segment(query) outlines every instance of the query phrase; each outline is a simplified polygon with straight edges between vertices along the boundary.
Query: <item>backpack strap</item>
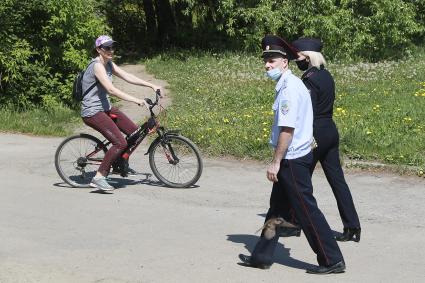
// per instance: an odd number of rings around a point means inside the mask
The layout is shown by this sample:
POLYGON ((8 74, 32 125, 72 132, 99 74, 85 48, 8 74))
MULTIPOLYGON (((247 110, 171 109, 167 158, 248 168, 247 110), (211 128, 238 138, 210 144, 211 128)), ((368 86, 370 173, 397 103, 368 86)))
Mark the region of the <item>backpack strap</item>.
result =
MULTIPOLYGON (((96 79, 95 83, 94 83, 83 93, 82 97, 84 97, 97 85, 98 81, 95 75, 95 81, 96 79)), ((91 61, 93 62, 90 62, 86 69, 87 71, 87 69, 91 64, 95 62, 95 60, 91 61)))
POLYGON ((91 85, 83 94, 83 97, 85 97, 97 84, 98 83, 96 79, 96 82, 91 85))

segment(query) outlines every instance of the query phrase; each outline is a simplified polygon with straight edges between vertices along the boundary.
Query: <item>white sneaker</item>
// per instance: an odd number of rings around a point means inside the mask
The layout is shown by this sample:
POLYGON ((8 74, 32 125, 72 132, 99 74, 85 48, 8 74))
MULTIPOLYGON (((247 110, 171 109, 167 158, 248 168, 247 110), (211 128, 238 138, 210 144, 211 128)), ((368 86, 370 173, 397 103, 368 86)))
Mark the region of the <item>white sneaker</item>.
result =
POLYGON ((97 188, 104 191, 111 191, 115 189, 115 188, 108 183, 106 179, 106 177, 102 176, 100 177, 94 177, 91 182, 90 185, 92 187, 97 188))

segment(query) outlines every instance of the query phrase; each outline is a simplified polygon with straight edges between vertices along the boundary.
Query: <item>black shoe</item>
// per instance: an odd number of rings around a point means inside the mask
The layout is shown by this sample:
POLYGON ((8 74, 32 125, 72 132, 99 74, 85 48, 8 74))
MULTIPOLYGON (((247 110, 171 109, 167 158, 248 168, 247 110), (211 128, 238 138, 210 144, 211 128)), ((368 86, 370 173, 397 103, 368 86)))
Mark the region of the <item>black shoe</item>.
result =
POLYGON ((301 228, 297 227, 296 228, 280 227, 277 232, 280 238, 281 237, 291 237, 293 236, 300 237, 301 233, 301 228))
POLYGON ((129 167, 125 169, 118 168, 114 168, 113 166, 111 174, 115 174, 120 175, 125 178, 126 177, 131 176, 135 176, 139 174, 141 174, 140 173, 129 167))
POLYGON ((317 266, 307 269, 306 272, 312 274, 324 274, 339 273, 343 273, 345 270, 345 265, 344 261, 341 261, 333 265, 326 267, 328 266, 317 266))
POLYGON ((351 241, 360 242, 361 228, 344 228, 343 233, 343 234, 337 236, 334 238, 338 241, 351 241))
POLYGON ((133 169, 129 167, 128 166, 127 173, 127 174, 131 176, 135 176, 139 174, 139 172, 138 172, 133 169))
POLYGON ((252 260, 251 256, 243 255, 244 254, 239 254, 239 259, 243 262, 241 263, 237 263, 242 266, 255 268, 264 269, 269 269, 271 265, 260 263, 254 263, 252 260))

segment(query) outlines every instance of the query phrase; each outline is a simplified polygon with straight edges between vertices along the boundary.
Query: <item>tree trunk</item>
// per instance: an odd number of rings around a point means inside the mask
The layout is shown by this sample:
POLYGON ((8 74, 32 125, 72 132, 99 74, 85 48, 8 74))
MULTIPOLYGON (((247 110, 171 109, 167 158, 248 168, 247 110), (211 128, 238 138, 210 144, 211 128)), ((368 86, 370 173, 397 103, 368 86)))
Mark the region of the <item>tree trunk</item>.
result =
POLYGON ((158 21, 158 37, 160 41, 159 45, 163 47, 168 45, 173 42, 174 37, 176 30, 175 21, 173 16, 171 4, 170 4, 169 0, 156 0, 155 3, 156 13, 158 21))
POLYGON ((145 13, 146 21, 146 30, 148 45, 151 47, 156 44, 157 34, 156 16, 153 3, 152 0, 143 0, 143 8, 145 13))

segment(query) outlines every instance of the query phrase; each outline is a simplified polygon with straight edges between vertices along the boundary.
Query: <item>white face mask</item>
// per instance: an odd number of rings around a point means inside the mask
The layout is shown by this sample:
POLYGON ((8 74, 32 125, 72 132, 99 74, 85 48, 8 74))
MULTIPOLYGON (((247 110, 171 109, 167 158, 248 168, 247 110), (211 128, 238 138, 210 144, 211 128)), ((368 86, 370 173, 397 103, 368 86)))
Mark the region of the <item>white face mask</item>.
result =
POLYGON ((279 68, 276 68, 272 69, 266 72, 266 76, 271 79, 275 81, 278 81, 282 74, 281 70, 279 68))

